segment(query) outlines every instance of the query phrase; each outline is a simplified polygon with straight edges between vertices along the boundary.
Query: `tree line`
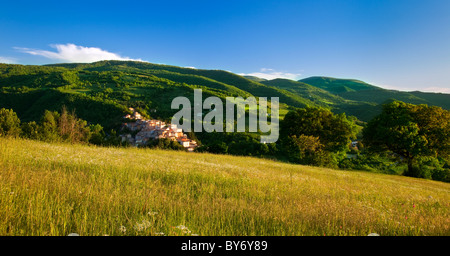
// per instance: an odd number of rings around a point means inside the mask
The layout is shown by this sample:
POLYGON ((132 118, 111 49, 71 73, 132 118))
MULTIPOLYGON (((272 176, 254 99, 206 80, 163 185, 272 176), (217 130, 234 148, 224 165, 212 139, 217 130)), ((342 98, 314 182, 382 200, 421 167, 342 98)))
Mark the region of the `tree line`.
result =
MULTIPOLYGON (((41 118, 38 122, 34 121, 26 122, 21 122, 16 113, 11 109, 0 108, 0 137, 8 137, 23 138, 48 142, 62 142, 88 144, 101 145, 118 145, 119 141, 115 136, 107 136, 100 124, 88 124, 88 122, 77 117, 74 111, 70 112, 63 105, 62 112, 45 110, 41 118)), ((115 131, 111 131, 113 135, 115 135, 115 131)))
POLYGON ((316 108, 305 108, 289 112, 281 124, 280 137, 280 145, 283 153, 290 161, 303 164, 336 167, 346 169, 371 170, 375 171, 450 182, 450 111, 434 106, 408 104, 400 101, 395 101, 384 104, 381 112, 364 126, 360 134, 356 149, 351 147, 350 139, 355 139, 358 132, 354 124, 342 114, 338 115, 332 114, 329 110, 316 108), (352 153, 350 158, 348 153, 352 153))

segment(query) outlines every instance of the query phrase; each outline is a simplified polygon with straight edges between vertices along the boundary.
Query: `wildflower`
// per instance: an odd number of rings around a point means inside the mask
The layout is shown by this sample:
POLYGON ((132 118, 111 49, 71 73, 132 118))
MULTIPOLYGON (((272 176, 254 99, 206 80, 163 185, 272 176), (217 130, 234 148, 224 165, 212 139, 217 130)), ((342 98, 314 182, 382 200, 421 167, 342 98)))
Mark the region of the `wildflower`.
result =
POLYGON ((134 227, 135 230, 139 232, 144 230, 150 227, 151 225, 151 223, 147 220, 142 220, 142 222, 140 223, 136 223, 136 225, 134 227))
POLYGON ((134 228, 135 230, 139 232, 143 230, 144 228, 142 224, 136 224, 134 228))
POLYGON ((381 236, 377 233, 369 233, 368 236, 381 236))
POLYGON ((79 236, 79 234, 77 233, 72 233, 68 234, 68 236, 79 236))
POLYGON ((187 227, 183 225, 178 225, 180 226, 175 227, 181 230, 182 232, 186 234, 187 233, 191 233, 191 232, 187 227))
POLYGON ((122 233, 126 233, 126 227, 125 226, 121 226, 120 229, 120 230, 122 233))
POLYGON ((142 224, 146 230, 148 228, 151 226, 151 223, 147 220, 143 220, 142 223, 142 224))

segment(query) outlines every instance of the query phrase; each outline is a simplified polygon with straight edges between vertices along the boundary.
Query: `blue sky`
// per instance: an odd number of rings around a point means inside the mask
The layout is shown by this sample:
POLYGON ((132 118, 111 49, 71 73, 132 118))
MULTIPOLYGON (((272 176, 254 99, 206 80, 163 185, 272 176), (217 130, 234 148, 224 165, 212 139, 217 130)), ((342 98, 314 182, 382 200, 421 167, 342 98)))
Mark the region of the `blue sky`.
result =
POLYGON ((259 1, 232 0, 216 1, 129 1, 18 1, 3 2, 0 9, 0 62, 24 64, 43 64, 63 62, 89 62, 101 59, 130 59, 181 66, 208 69, 221 69, 240 74, 251 74, 268 78, 283 77, 297 80, 311 76, 324 76, 359 79, 382 87, 410 91, 414 90, 450 92, 450 1, 446 0, 363 0, 259 1))

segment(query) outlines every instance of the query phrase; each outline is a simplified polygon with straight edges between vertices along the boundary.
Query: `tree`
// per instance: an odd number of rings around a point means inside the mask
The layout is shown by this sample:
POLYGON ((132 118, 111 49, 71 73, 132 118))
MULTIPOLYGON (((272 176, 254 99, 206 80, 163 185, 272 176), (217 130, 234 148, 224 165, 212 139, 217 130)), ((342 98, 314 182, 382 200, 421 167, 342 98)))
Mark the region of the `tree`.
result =
POLYGON ((63 106, 62 111, 58 119, 58 123, 59 133, 63 141, 67 141, 73 143, 84 142, 88 142, 90 138, 91 134, 90 128, 87 125, 87 121, 77 118, 74 112, 70 113, 67 110, 65 106, 63 106))
POLYGON ((0 110, 0 137, 2 136, 6 136, 17 137, 19 136, 21 132, 20 125, 20 120, 17 115, 12 109, 7 109, 3 108, 1 109, 0 110))
POLYGON ((323 146, 323 150, 334 152, 347 150, 352 138, 355 138, 357 130, 354 122, 348 120, 345 114, 334 114, 328 109, 312 107, 308 107, 288 112, 280 125, 280 137, 285 138, 293 136, 299 137, 302 135, 316 137, 323 146))
POLYGON ((363 140, 367 149, 373 152, 391 151, 402 160, 406 162, 408 169, 407 174, 415 176, 413 165, 417 158, 427 156, 448 158, 450 151, 450 111, 444 110, 442 108, 433 106, 408 104, 400 101, 395 101, 384 105, 381 113, 370 121, 363 130, 363 140))
POLYGON ((39 139, 39 125, 34 121, 30 121, 32 122, 27 122, 22 124, 21 126, 22 134, 21 132, 21 137, 35 140, 39 139))
POLYGON ((54 111, 45 110, 44 115, 42 116, 39 128, 39 139, 44 141, 51 142, 57 141, 61 139, 58 133, 58 122, 59 116, 60 116, 58 112, 54 111))
POLYGON ((210 145, 209 144, 207 151, 211 153, 222 154, 226 154, 228 151, 228 147, 226 143, 224 142, 219 142, 219 141, 214 143, 210 145))
POLYGON ((120 146, 122 143, 120 138, 117 134, 116 130, 112 129, 111 129, 109 133, 110 134, 106 134, 106 139, 104 141, 104 145, 109 146, 120 146))
POLYGON ((91 135, 89 141, 91 143, 97 145, 101 145, 104 143, 105 137, 105 133, 102 126, 98 124, 91 124, 89 127, 91 135))
POLYGON ((301 164, 314 165, 322 165, 321 161, 321 155, 323 155, 323 146, 320 142, 319 137, 310 136, 302 135, 298 136, 294 135, 282 139, 284 151, 289 160, 290 161, 301 164))

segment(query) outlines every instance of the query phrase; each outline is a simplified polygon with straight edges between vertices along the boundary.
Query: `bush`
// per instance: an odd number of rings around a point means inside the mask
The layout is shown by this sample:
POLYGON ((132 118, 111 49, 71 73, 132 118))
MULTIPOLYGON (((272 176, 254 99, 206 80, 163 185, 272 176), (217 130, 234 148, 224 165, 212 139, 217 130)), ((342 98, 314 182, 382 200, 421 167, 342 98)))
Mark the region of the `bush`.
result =
POLYGON ((228 147, 226 143, 224 142, 216 142, 213 144, 208 146, 208 147, 207 151, 211 153, 222 154, 226 154, 228 151, 228 147))
POLYGON ((431 179, 432 177, 432 170, 429 166, 425 166, 415 165, 411 168, 408 168, 404 173, 405 176, 420 178, 431 179))
POLYGON ((163 139, 150 140, 147 144, 146 146, 152 148, 164 149, 179 150, 185 150, 185 148, 180 144, 176 141, 166 138, 161 138, 163 139))
POLYGON ((433 171, 431 175, 432 179, 434 180, 446 182, 450 182, 450 169, 444 168, 438 168, 434 170, 433 171))
POLYGON ((294 135, 286 138, 282 139, 282 146, 283 150, 289 161, 300 164, 331 167, 336 167, 338 155, 325 150, 318 137, 302 135, 298 136, 294 135))
POLYGON ((37 140, 39 137, 39 125, 34 121, 30 121, 32 122, 23 123, 21 126, 21 137, 29 139, 37 140))
POLYGON ((339 161, 339 167, 343 169, 358 170, 390 174, 398 174, 403 172, 403 166, 399 165, 397 162, 393 162, 392 159, 387 156, 382 156, 374 154, 360 154, 355 158, 345 158, 339 161))
POLYGON ((416 163, 413 167, 412 171, 406 171, 403 175, 407 176, 430 179, 441 181, 450 182, 450 169, 446 167, 449 165, 446 160, 442 158, 430 157, 419 157, 416 163))
POLYGON ((94 125, 92 123, 89 127, 91 135, 89 140, 89 144, 90 143, 97 145, 101 145, 104 144, 105 137, 105 133, 102 126, 98 124, 94 125))

